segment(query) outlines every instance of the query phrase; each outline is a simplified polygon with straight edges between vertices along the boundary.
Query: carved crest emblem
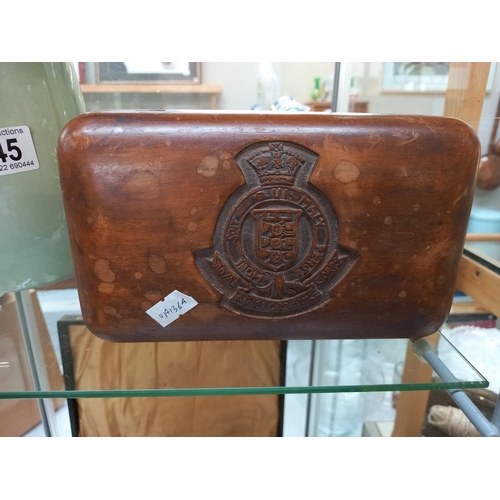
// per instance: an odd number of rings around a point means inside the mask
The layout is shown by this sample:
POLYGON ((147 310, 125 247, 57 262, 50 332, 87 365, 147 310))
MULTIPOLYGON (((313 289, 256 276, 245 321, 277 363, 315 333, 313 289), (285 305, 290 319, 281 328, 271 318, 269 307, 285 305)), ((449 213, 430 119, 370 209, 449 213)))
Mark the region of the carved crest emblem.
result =
POLYGON ((213 247, 195 252, 195 262, 206 280, 223 295, 220 300, 221 305, 234 312, 253 317, 284 318, 299 315, 321 307, 332 299, 330 290, 340 282, 356 262, 358 255, 353 251, 338 245, 338 221, 330 202, 320 190, 307 182, 318 157, 308 149, 290 142, 261 142, 245 148, 235 158, 247 183, 235 191, 223 206, 214 232, 213 247))
POLYGON ((293 264, 296 258, 299 245, 298 237, 299 231, 298 220, 302 212, 297 209, 280 210, 264 209, 256 209, 250 212, 255 219, 255 254, 261 266, 272 271, 281 271, 290 268, 293 264))

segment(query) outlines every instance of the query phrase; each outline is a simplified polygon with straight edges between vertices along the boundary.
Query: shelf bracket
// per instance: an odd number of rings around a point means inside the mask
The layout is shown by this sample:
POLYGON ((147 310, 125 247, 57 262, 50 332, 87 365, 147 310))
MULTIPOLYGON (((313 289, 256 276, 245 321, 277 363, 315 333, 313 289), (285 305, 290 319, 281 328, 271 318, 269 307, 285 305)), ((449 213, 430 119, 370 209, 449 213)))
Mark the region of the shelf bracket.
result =
MULTIPOLYGON (((459 407, 482 436, 487 437, 500 437, 500 395, 497 401, 492 421, 488 421, 462 389, 452 389, 446 391, 459 407)), ((412 347, 415 354, 421 359, 426 361, 443 381, 449 383, 458 382, 458 380, 438 356, 437 349, 433 346, 425 339, 422 338, 412 342, 412 347)))

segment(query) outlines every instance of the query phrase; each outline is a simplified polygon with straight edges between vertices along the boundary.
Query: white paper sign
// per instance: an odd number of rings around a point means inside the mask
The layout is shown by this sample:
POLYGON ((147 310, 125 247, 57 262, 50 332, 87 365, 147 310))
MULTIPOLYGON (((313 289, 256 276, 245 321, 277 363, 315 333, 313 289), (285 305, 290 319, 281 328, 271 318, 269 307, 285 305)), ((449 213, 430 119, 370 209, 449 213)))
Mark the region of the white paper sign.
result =
POLYGON ((0 176, 5 175, 35 170, 39 168, 39 164, 34 145, 29 128, 26 126, 16 126, 10 127, 0 128, 0 176))
POLYGON ((193 308, 198 304, 193 298, 178 291, 176 289, 161 301, 156 304, 146 311, 146 313, 159 323, 161 326, 165 327, 193 308))

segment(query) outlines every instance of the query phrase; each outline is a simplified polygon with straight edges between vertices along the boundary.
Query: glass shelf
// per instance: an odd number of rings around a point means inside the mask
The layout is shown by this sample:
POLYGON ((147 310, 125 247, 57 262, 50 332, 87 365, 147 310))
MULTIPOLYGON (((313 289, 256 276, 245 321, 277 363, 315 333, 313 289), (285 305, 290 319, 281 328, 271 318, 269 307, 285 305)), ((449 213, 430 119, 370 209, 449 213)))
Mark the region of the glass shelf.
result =
POLYGON ((464 245, 464 255, 483 265, 497 274, 500 274, 500 242, 471 242, 464 245))
MULTIPOLYGON (((401 383, 401 372, 408 345, 407 339, 330 340, 277 342, 273 341, 189 342, 179 343, 113 343, 100 340, 86 329, 80 316, 63 317, 58 323, 60 346, 48 335, 37 334, 28 339, 16 325, 10 327, 9 336, 2 339, 11 343, 11 350, 0 344, 0 399, 159 397, 186 396, 338 393, 480 388, 488 387, 489 383, 444 336, 440 335, 438 346, 439 356, 458 380, 452 383, 443 382, 435 373, 430 383, 421 383, 407 371, 405 375, 405 383, 401 383), (312 376, 311 356, 312 348, 323 357, 320 372, 312 376), (33 357, 31 364, 37 366, 36 380, 30 375, 30 346, 33 357)), ((0 309, 0 319, 7 308, 0 309)))

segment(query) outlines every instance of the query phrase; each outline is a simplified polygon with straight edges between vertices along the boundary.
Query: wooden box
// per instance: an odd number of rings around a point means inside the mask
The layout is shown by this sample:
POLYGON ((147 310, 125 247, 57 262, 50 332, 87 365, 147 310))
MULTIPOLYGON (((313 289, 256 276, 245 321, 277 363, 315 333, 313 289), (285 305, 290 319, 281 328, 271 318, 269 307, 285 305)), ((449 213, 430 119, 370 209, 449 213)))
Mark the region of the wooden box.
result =
POLYGON ((451 305, 470 211, 479 156, 479 141, 470 127, 459 120, 442 117, 371 115, 240 113, 109 112, 83 115, 71 121, 61 134, 58 151, 61 181, 82 309, 87 328, 103 339, 119 341, 167 341, 192 340, 417 337, 431 334, 443 324, 451 305), (175 289, 197 300, 198 305, 164 328, 145 312, 175 289))

